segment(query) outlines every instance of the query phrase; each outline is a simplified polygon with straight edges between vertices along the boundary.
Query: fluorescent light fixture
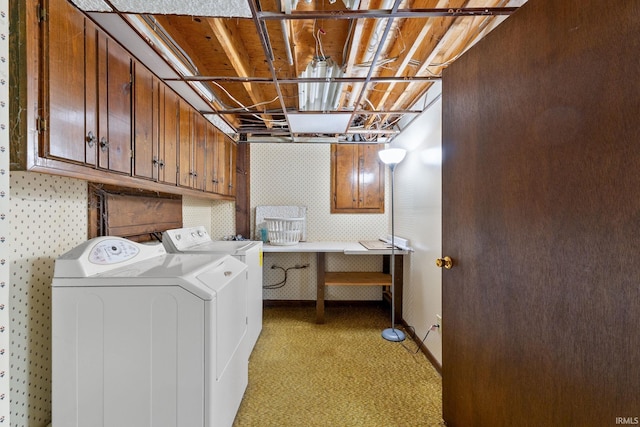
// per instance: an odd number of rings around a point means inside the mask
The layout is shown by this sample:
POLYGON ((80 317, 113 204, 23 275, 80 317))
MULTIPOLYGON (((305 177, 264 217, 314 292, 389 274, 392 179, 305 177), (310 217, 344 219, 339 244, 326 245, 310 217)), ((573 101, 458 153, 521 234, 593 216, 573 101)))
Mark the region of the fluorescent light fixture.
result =
POLYGON ((388 148, 378 152, 378 155, 381 161, 386 164, 392 166, 396 165, 401 162, 404 158, 406 154, 406 150, 401 148, 388 148))
POLYGON ((204 116, 216 127, 224 133, 231 137, 237 136, 235 132, 227 123, 216 114, 205 114, 204 116))
POLYGON ((344 74, 339 66, 329 57, 324 59, 315 59, 307 65, 306 70, 299 76, 302 78, 319 78, 326 79, 327 82, 306 82, 298 83, 298 93, 299 97, 298 102, 300 111, 335 111, 338 106, 342 90, 342 83, 332 82, 327 81, 331 78, 340 77, 344 74))

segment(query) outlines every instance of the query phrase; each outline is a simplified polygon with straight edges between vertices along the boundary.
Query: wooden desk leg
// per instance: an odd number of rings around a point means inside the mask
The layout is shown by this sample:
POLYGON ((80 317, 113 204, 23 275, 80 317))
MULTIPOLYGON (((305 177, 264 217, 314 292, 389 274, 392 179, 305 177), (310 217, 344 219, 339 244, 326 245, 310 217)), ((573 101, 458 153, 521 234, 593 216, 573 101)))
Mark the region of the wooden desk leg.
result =
POLYGON ((324 311, 325 277, 325 252, 318 252, 317 255, 316 265, 317 277, 317 287, 316 310, 316 323, 320 324, 324 323, 324 311))
POLYGON ((395 318, 394 320, 396 324, 401 324, 403 316, 403 263, 404 255, 395 255, 394 268, 395 272, 394 279, 394 300, 395 318))

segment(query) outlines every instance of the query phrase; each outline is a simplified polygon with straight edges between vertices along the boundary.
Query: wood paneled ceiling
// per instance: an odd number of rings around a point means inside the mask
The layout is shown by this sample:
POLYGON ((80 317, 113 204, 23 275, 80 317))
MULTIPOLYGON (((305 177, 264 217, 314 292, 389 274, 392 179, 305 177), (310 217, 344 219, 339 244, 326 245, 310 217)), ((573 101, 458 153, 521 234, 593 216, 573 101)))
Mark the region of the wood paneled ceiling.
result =
MULTIPOLYGON (((147 26, 160 36, 161 42, 136 30, 159 53, 161 45, 177 53, 188 66, 189 71, 178 71, 174 78, 163 78, 169 83, 187 82, 199 88, 199 95, 209 108, 197 107, 204 113, 212 113, 225 121, 242 141, 390 141, 425 107, 425 93, 441 78, 442 70, 523 4, 525 0, 248 0, 252 17, 226 17, 148 14, 143 16, 147 26)), ((160 54, 177 71, 165 52, 160 54)))

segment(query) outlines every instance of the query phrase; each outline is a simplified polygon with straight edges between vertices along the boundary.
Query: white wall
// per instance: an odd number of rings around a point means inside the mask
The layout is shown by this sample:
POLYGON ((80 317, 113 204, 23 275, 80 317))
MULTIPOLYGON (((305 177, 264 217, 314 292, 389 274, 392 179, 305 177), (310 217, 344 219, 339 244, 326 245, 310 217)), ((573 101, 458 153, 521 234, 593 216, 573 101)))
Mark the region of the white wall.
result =
MULTIPOLYGON (((435 266, 435 260, 442 256, 441 251, 442 182, 441 175, 441 100, 436 100, 430 108, 417 119, 394 140, 393 146, 407 148, 407 156, 396 168, 395 191, 395 231, 397 235, 410 239, 414 252, 405 259, 404 284, 403 317, 407 323, 415 327, 418 336, 422 339, 431 325, 436 324, 436 314, 442 314, 441 291, 441 270, 435 266)), ((441 337, 439 331, 429 332, 425 345, 437 360, 442 363, 441 337)), ((438 95, 440 90, 434 90, 427 102, 438 95)), ((446 319, 442 319, 443 329, 446 334, 446 319)))

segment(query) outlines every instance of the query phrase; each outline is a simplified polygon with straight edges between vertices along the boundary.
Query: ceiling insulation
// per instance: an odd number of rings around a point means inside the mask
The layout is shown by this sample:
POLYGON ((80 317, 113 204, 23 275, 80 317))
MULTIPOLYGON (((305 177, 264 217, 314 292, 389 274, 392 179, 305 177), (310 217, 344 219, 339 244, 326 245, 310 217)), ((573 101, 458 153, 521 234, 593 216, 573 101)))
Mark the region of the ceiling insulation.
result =
POLYGON ((110 4, 118 11, 130 13, 161 14, 189 15, 194 16, 225 17, 230 17, 251 18, 251 10, 247 0, 190 0, 186 1, 164 0, 110 0, 106 1, 98 0, 72 0, 77 7, 85 11, 112 12, 110 4))

